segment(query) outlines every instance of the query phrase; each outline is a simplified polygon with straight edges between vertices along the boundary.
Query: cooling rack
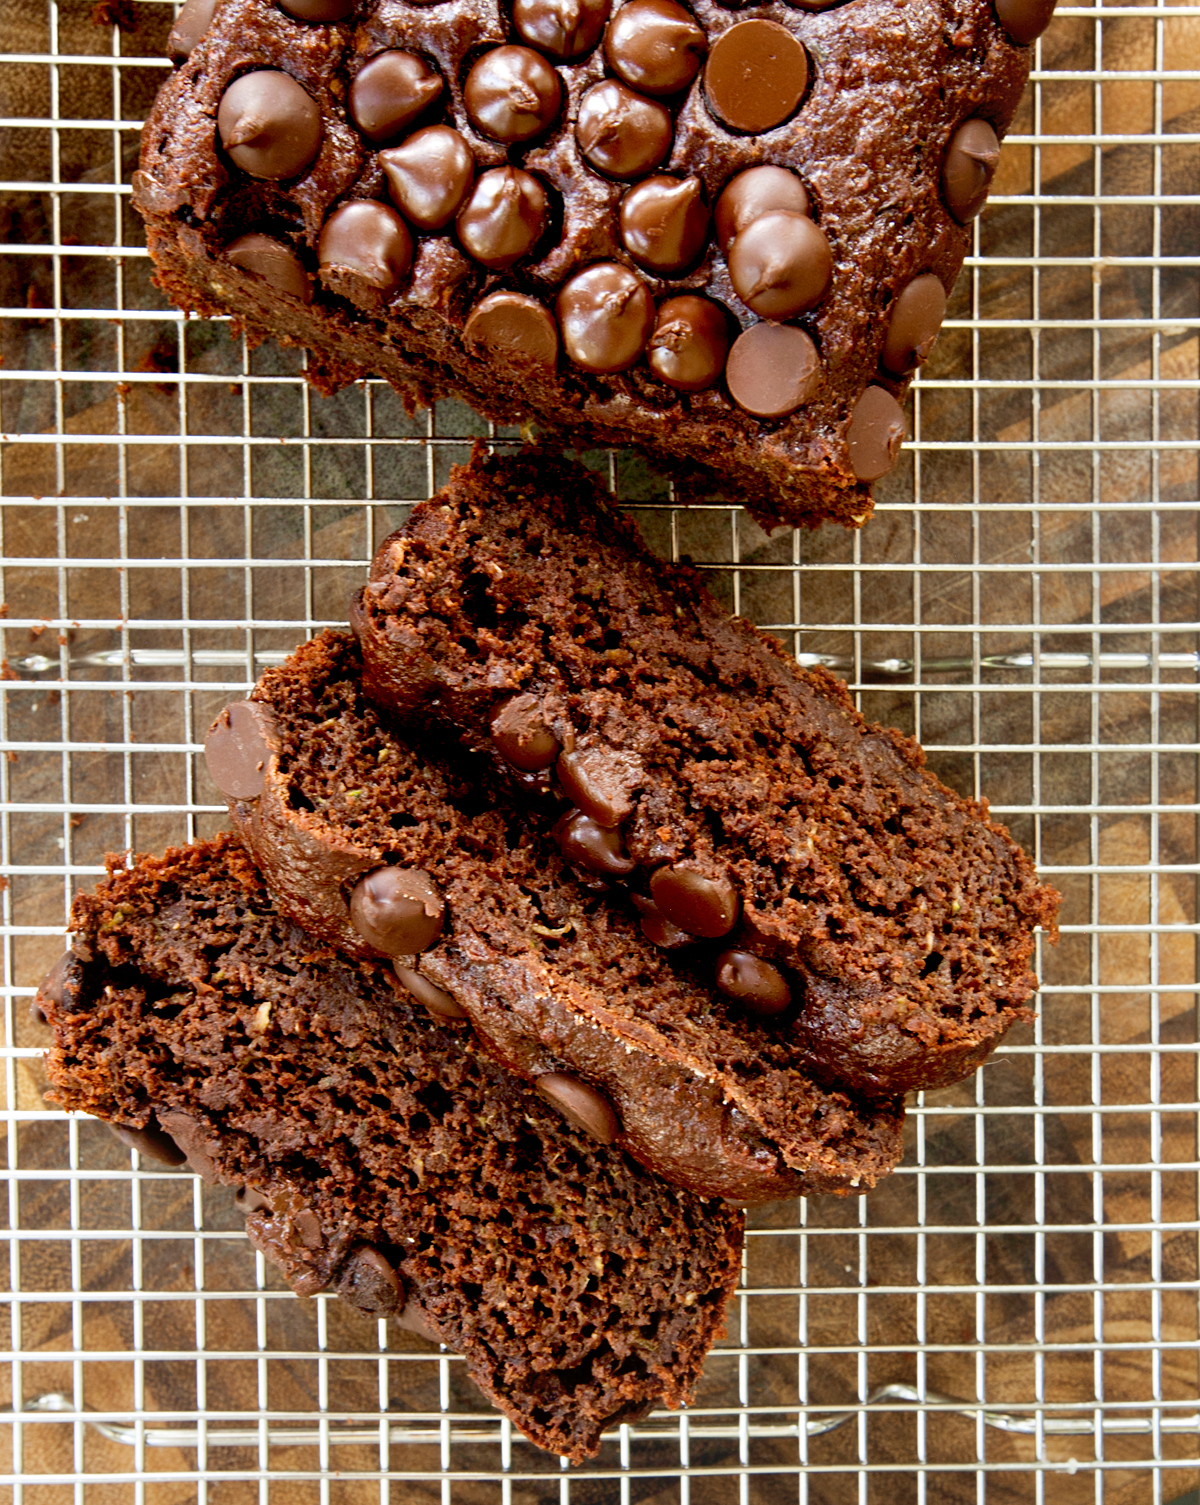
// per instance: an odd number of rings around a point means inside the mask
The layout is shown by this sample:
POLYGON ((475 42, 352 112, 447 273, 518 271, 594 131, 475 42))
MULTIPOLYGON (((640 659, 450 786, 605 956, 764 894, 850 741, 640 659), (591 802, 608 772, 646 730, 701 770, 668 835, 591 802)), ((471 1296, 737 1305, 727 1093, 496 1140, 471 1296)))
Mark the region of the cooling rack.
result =
POLYGON ((1064 6, 1044 40, 941 342, 909 405, 913 439, 863 532, 764 533, 739 512, 716 504, 677 510, 668 484, 629 454, 590 454, 660 553, 692 555, 726 604, 847 678, 866 714, 919 735, 938 774, 961 791, 984 794, 1064 895, 1062 943, 1040 953, 1040 1012, 973 1081, 913 1102, 904 1165, 866 1200, 781 1203, 753 1215, 742 1286, 693 1408, 620 1428, 593 1463, 570 1470, 538 1454, 478 1398, 456 1358, 322 1300, 296 1301, 247 1244, 229 1192, 140 1162, 93 1122, 66 1118, 43 1102, 42 1035, 27 1013, 36 982, 59 954, 71 893, 94 882, 107 851, 154 850, 217 830, 223 811, 197 751, 214 712, 314 629, 339 622, 373 547, 480 437, 515 443, 456 403, 411 418, 378 382, 322 400, 306 388, 298 355, 243 345, 222 322, 185 321, 157 295, 127 187, 173 8, 157 0, 11 0, 0 16, 0 207, 5 229, 0 327, 0 494, 3 534, 0 802, 5 1270, 0 1300, 0 1492, 27 1505, 65 1501, 626 1503, 1173 1502, 1195 1488, 1200 1447, 1200 1319, 1196 1009, 1200 800, 1196 567, 1200 433, 1200 5, 1064 6))

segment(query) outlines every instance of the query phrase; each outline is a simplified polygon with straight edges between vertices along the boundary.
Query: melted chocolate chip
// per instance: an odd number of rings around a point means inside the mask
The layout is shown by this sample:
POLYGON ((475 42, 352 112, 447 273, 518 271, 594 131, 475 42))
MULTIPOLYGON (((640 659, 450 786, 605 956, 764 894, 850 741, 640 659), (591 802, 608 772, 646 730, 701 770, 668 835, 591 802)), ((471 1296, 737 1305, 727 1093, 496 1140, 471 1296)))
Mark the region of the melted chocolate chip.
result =
POLYGON ((522 40, 557 60, 571 61, 582 57, 594 49, 599 40, 611 8, 611 0, 514 0, 512 11, 514 25, 522 40))
POLYGON ((592 873, 605 877, 618 878, 627 876, 635 870, 636 864, 625 855, 619 831, 615 828, 602 826, 590 816, 577 809, 568 812, 555 826, 553 833, 563 855, 568 861, 592 873))
POLYGON ((528 693, 521 693, 506 698, 493 709, 490 718, 490 731, 496 748, 509 764, 524 772, 537 772, 552 766, 560 753, 559 742, 542 717, 538 696, 528 693))
POLYGON ((644 179, 625 194, 620 207, 619 222, 622 239, 632 258, 641 266, 665 276, 681 273, 694 263, 704 249, 710 216, 703 199, 701 182, 696 176, 683 179, 660 175, 644 179))
POLYGON ((640 764, 625 754, 601 747, 578 751, 564 751, 556 763, 556 774, 563 791, 584 813, 606 828, 617 827, 632 811, 631 791, 640 781, 640 764))
POLYGON ((353 11, 358 0, 278 0, 281 9, 296 19, 312 23, 327 24, 342 20, 353 11))
POLYGON ((298 1235, 303 1247, 313 1251, 322 1249, 325 1242, 320 1220, 315 1211, 307 1207, 300 1207, 291 1212, 290 1218, 293 1231, 298 1235))
POLYGON ((716 984, 719 990, 740 1003, 750 1012, 765 1016, 781 1014, 791 1005, 791 992, 787 980, 777 967, 748 952, 739 950, 727 950, 718 955, 716 967, 716 984))
POLYGON ((946 309, 946 292, 939 277, 929 274, 914 279, 900 294, 894 304, 880 361, 888 371, 900 376, 911 373, 928 358, 937 339, 946 309))
POLYGON ((451 994, 437 987, 417 971, 397 964, 394 968, 396 977, 413 998, 437 1019, 456 1020, 469 1017, 468 1012, 454 998, 451 994))
POLYGON ((899 403, 883 387, 868 386, 854 408, 847 435, 851 464, 855 475, 859 480, 872 481, 881 477, 893 468, 905 436, 905 419, 899 403))
POLYGON ((66 970, 72 954, 69 948, 58 959, 43 979, 31 1004, 31 1016, 37 1022, 45 1024, 49 1022, 47 1008, 56 1009, 63 1005, 65 997, 65 986, 66 970))
POLYGON ((726 252, 736 235, 754 221, 771 212, 782 211, 803 215, 809 214, 809 196, 801 181, 793 172, 779 166, 763 165, 742 171, 730 181, 717 200, 715 212, 715 227, 720 248, 726 252))
POLYGON ((558 348, 558 333, 553 317, 545 307, 532 297, 514 292, 503 291, 488 295, 470 312, 462 335, 467 345, 484 345, 493 356, 523 357, 542 365, 553 367, 556 363, 558 348))
POLYGON ((318 245, 318 255, 323 281, 337 281, 343 277, 363 285, 379 298, 386 299, 395 294, 412 263, 413 249, 411 236, 403 220, 388 206, 373 200, 353 200, 343 204, 330 215, 322 230, 318 245))
POLYGON ((312 295, 311 279, 296 253, 275 239, 258 232, 249 232, 229 243, 225 250, 226 258, 236 266, 259 277, 277 292, 309 303, 312 295))
MULTIPOLYGON (((188 1161, 188 1155, 173 1139, 160 1128, 152 1115, 143 1128, 135 1128, 112 1123, 108 1125, 111 1133, 125 1146, 136 1151, 141 1156, 172 1167, 181 1165, 188 1161)), ((207 1162, 211 1168, 211 1159, 207 1162)))
POLYGON ((598 172, 616 179, 640 178, 660 164, 670 153, 673 131, 671 117, 663 106, 634 92, 615 80, 605 80, 587 91, 580 103, 576 127, 577 142, 585 158, 598 172))
POLYGON ((375 1247, 361 1246, 350 1252, 339 1270, 334 1284, 336 1292, 343 1300, 365 1314, 372 1316, 387 1316, 399 1310, 404 1306, 404 1288, 399 1276, 390 1262, 375 1247))
POLYGON ((270 1200, 262 1193, 255 1188, 245 1184, 237 1189, 234 1196, 235 1206, 245 1217, 254 1212, 263 1211, 271 1207, 270 1200))
POLYGON ((188 56, 201 39, 211 24, 218 0, 186 0, 167 36, 166 51, 174 61, 181 61, 188 56))
POLYGON ((383 866, 368 873, 356 883, 349 902, 350 919, 356 931, 371 945, 386 955, 415 955, 434 945, 442 932, 445 912, 444 900, 429 875, 421 870, 383 866))
POLYGON ((1019 45, 1029 45, 1047 29, 1053 16, 1057 0, 993 0, 998 20, 1013 42, 1019 45))
POLYGON ((212 780, 222 795, 232 799, 254 799, 261 795, 265 783, 266 769, 275 739, 275 722, 270 707, 253 701, 240 701, 232 704, 220 713, 209 732, 205 744, 205 761, 212 780))
POLYGON ((735 237, 728 254, 729 273, 735 289, 745 305, 762 318, 783 321, 809 309, 821 300, 828 288, 832 271, 832 255, 824 232, 806 216, 784 211, 773 211, 753 221, 735 237))
POLYGON ((733 25, 713 43, 704 74, 705 94, 711 111, 733 131, 758 134, 782 124, 796 109, 804 93, 808 77, 807 56, 801 43, 782 25, 765 19, 751 19, 733 25))
POLYGON ((419 1302, 410 1297, 401 1311, 395 1316, 394 1320, 397 1326, 437 1344, 441 1343, 441 1337, 430 1316, 419 1302))
POLYGON ((388 50, 373 56, 361 69, 350 86, 348 101, 350 115, 358 129, 374 144, 379 145, 398 136, 442 93, 443 83, 439 74, 420 56, 403 50, 388 50))
POLYGON ((635 893, 631 897, 640 914, 640 927, 645 938, 653 945, 666 950, 673 950, 693 945, 696 938, 666 918, 653 901, 635 893))
POLYGON ((975 119, 967 121, 959 127, 950 140, 942 172, 942 187, 949 212, 964 224, 977 216, 985 204, 999 162, 1000 146, 994 130, 986 121, 975 119))
POLYGON ((559 1111, 568 1123, 603 1144, 612 1144, 620 1130, 619 1121, 610 1103, 599 1091, 575 1077, 564 1073, 549 1073, 536 1078, 535 1085, 539 1093, 559 1111))
POLYGON ((319 105, 289 74, 274 70, 260 70, 239 76, 225 91, 218 106, 217 123, 221 143, 236 166, 251 176, 272 181, 296 177, 314 160, 321 145, 323 130, 319 105))
POLYGON ((566 283, 557 297, 557 311, 565 350, 572 361, 584 369, 599 373, 624 371, 636 363, 652 332, 655 316, 653 300, 643 283, 628 269, 616 263, 598 263, 577 274, 566 283))
POLYGON ((810 400, 817 390, 820 378, 820 363, 815 345, 806 332, 793 326, 759 323, 740 334, 731 348, 725 368, 725 377, 731 396, 740 407, 756 416, 774 418, 786 416, 810 400))
POLYGON ((421 230, 436 231, 448 225, 462 206, 474 177, 475 161, 468 143, 458 131, 442 124, 420 129, 402 143, 379 153, 379 160, 387 179, 389 195, 408 221, 421 230))
POLYGON ((717 880, 678 865, 658 868, 650 879, 650 894, 653 901, 668 920, 691 935, 707 939, 715 939, 728 934, 737 921, 740 910, 740 899, 732 882, 726 875, 717 880))
POLYGON ((672 387, 684 391, 699 391, 713 384, 722 373, 729 347, 728 317, 720 305, 699 296, 683 295, 666 301, 659 307, 654 331, 649 343, 648 364, 658 377, 672 387))
POLYGON ((671 95, 687 87, 698 72, 707 49, 707 36, 690 14, 673 0, 630 0, 616 14, 605 35, 604 52, 612 70, 634 89, 653 95, 671 95))
MULTIPOLYGON (((208 1184, 215 1184, 218 1178, 216 1165, 208 1146, 208 1136, 202 1125, 189 1114, 179 1110, 161 1110, 157 1112, 158 1122, 165 1134, 183 1154, 191 1170, 202 1177, 208 1184)), ((178 1164, 183 1162, 172 1160, 167 1163, 178 1164)))
POLYGON ((562 91, 558 74, 539 54, 525 47, 509 45, 496 48, 484 54, 470 70, 463 91, 464 103, 472 123, 484 134, 502 142, 525 142, 541 134, 554 122, 560 108, 562 91))
POLYGON ((476 261, 495 270, 507 269, 530 253, 545 231, 548 215, 547 194, 536 178, 519 168, 504 166, 482 173, 456 219, 456 232, 463 249, 476 261))

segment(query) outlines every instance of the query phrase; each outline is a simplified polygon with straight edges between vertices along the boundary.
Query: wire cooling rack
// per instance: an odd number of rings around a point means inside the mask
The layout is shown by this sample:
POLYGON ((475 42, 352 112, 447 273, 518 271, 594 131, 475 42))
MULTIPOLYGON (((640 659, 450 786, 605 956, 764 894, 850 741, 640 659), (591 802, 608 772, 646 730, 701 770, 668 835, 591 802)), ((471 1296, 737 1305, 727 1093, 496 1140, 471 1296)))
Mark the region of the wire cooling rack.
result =
POLYGON ((58 954, 71 892, 94 881, 106 850, 152 850, 218 829, 223 811, 197 752, 213 713, 312 630, 339 622, 373 546, 489 427, 454 403, 412 419, 378 382, 323 400, 305 388, 296 354, 244 348, 221 322, 186 322, 156 293, 127 187, 172 8, 149 0, 9 0, 0 17, 0 208, 7 239, 0 315, 3 693, 0 785, 5 1213, 2 1498, 34 1504, 123 1501, 629 1502, 1173 1502, 1195 1487, 1200 1439, 1196 1006, 1200 800, 1196 562, 1200 433, 1200 5, 1065 6, 1044 41, 942 339, 910 406, 914 438, 863 533, 766 534, 727 507, 673 508, 670 487, 627 454, 591 454, 661 553, 691 553, 725 603, 847 676, 866 713, 921 736, 935 770, 958 789, 985 794, 1065 895, 1062 944, 1040 956, 1041 1011, 972 1082, 913 1103, 904 1165, 866 1200, 781 1203, 753 1215, 743 1285, 692 1410, 619 1429, 593 1464, 569 1470, 535 1452, 474 1394, 459 1360, 324 1301, 296 1301, 247 1245, 228 1192, 139 1162, 96 1125, 48 1110, 31 992, 58 954))

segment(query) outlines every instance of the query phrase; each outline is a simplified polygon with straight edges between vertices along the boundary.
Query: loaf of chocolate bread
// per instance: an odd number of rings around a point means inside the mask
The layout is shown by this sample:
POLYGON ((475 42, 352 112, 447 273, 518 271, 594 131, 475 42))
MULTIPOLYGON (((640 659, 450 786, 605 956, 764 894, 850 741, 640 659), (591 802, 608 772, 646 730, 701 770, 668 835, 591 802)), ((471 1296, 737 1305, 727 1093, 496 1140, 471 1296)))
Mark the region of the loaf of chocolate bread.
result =
POLYGON ((872 482, 892 468, 905 429, 901 403, 913 372, 932 348, 1031 64, 1031 43, 1050 21, 1052 0, 767 0, 749 13, 713 0, 447 0, 435 5, 376 0, 189 0, 171 43, 183 64, 163 88, 145 129, 134 194, 163 291, 184 309, 231 313, 255 339, 267 333, 313 352, 308 374, 327 391, 368 372, 387 378, 411 404, 454 393, 496 420, 528 419, 573 445, 634 444, 693 485, 724 487, 768 522, 863 521, 872 482))
MULTIPOLYGON (((452 737, 554 833, 564 856, 593 881, 626 889, 641 912, 643 933, 663 947, 680 949, 744 1017, 758 1025, 798 1068, 854 1094, 877 1095, 945 1085, 973 1072, 1026 1007, 1036 985, 1029 967, 1036 926, 1053 927, 1058 896, 1038 882, 1032 864, 981 804, 953 793, 924 769, 921 748, 894 731, 863 722, 841 681, 802 669, 748 622, 729 619, 705 591, 696 572, 651 557, 592 474, 561 460, 528 450, 510 458, 477 458, 381 546, 351 617, 362 646, 366 694, 411 734, 452 737)), ((708 1013, 694 1015, 692 1031, 704 1037, 708 1013)))
POLYGON ((675 957, 645 938, 633 907, 614 901, 601 884, 577 877, 550 834, 527 829, 518 813, 485 804, 483 787, 432 765, 384 727, 362 694, 359 649, 350 634, 324 633, 265 675, 249 700, 228 707, 210 733, 206 751, 209 770, 228 802, 234 826, 284 908, 316 938, 359 956, 391 956, 403 985, 439 1015, 467 1015, 491 1051, 597 1139, 617 1142, 650 1169, 696 1191, 751 1203, 796 1193, 865 1191, 893 1166, 901 1152, 902 1105, 894 1096, 868 1101, 812 1081, 795 1046, 792 1012, 766 1022, 720 992, 690 956, 675 957))
POLYGON ((662 1402, 674 1407, 688 1400, 738 1277, 743 1216, 723 1201, 707 1201, 649 1175, 621 1152, 574 1130, 535 1093, 471 1048, 466 1027, 432 1019, 400 989, 388 964, 349 959, 285 921, 241 845, 230 835, 121 868, 73 905, 73 945, 38 997, 55 1035, 47 1063, 55 1101, 123 1126, 139 1149, 188 1161, 205 1178, 242 1187, 249 1235, 301 1295, 333 1292, 371 1316, 394 1316, 461 1353, 482 1392, 538 1445, 576 1460, 596 1452, 602 1430, 662 1402))

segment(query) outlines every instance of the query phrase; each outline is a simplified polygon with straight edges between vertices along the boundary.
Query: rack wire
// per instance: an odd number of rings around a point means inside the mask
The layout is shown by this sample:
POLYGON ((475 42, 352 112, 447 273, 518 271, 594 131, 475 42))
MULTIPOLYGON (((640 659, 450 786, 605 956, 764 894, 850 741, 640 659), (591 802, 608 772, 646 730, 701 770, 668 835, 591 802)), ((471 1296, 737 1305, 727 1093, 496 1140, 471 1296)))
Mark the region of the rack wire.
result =
POLYGON ((71 893, 94 882, 107 851, 156 849, 217 830, 223 809, 196 754, 218 708, 320 625, 339 623, 373 547, 481 436, 514 442, 456 403, 413 418, 375 381, 323 400, 305 386, 300 356, 236 341, 223 321, 185 321, 155 291, 128 184, 173 8, 157 0, 12 0, 0 21, 0 208, 6 244, 0 312, 0 524, 3 528, 0 828, 5 1234, 0 1491, 15 1503, 244 1501, 731 1502, 1172 1502, 1195 1488, 1200 1447, 1200 1236, 1196 993, 1200 809, 1196 568, 1200 434, 1200 5, 1063 6, 1044 40, 942 338, 911 402, 912 441, 863 532, 764 533, 738 510, 673 507, 671 486, 627 453, 590 454, 658 551, 697 559, 718 595, 802 657, 843 672, 867 714, 919 735, 938 774, 965 793, 984 794, 1064 894, 1062 943, 1040 955, 1041 1009, 973 1081, 913 1102, 904 1165, 867 1199, 780 1203, 753 1215, 742 1286, 693 1408, 620 1428, 594 1463, 570 1470, 537 1453, 473 1393, 459 1360, 326 1301, 298 1302, 248 1246, 228 1192, 140 1162, 93 1122, 69 1119, 43 1102, 42 1037, 27 1011, 37 981, 59 954, 71 893))

